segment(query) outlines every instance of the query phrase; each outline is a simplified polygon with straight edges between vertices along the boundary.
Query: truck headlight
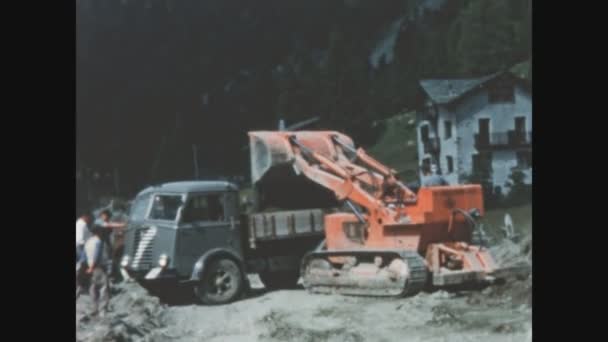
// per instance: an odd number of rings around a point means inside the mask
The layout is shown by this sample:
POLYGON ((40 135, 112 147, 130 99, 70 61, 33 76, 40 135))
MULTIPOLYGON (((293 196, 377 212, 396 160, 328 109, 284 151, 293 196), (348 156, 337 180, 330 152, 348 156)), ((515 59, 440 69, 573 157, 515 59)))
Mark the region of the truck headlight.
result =
POLYGON ((159 266, 164 268, 165 267, 168 265, 168 261, 169 259, 167 255, 166 254, 162 254, 159 258, 158 265, 159 263, 159 266))
POLYGON ((123 267, 127 267, 129 263, 129 257, 130 256, 127 255, 123 256, 123 257, 121 261, 121 266, 123 267))

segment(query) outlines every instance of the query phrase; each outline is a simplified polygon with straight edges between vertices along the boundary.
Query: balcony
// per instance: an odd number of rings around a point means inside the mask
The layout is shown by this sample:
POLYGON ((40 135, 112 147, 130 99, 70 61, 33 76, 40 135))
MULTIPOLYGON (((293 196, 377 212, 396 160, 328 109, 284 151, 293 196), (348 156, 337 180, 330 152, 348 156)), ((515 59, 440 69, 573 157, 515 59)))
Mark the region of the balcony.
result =
POLYGON ((489 149, 512 148, 530 147, 532 139, 532 132, 508 131, 507 132, 503 132, 488 134, 475 134, 475 147, 478 149, 489 149))
POLYGON ((435 153, 439 151, 439 139, 436 137, 432 138, 430 138, 426 140, 423 140, 423 150, 425 154, 431 154, 435 153))

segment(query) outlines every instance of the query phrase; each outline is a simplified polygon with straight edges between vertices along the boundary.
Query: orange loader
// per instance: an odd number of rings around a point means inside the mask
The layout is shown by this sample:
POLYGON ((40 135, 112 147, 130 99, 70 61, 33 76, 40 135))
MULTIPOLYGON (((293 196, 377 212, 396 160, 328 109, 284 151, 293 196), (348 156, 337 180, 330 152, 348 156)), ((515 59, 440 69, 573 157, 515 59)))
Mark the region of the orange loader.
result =
POLYGON ((351 138, 336 131, 249 131, 251 157, 252 181, 257 182, 274 168, 287 166, 293 172, 332 192, 344 209, 324 215, 325 240, 316 250, 304 256, 301 263, 301 275, 304 287, 313 293, 337 293, 349 295, 382 296, 400 296, 416 294, 427 286, 440 287, 485 283, 506 277, 510 271, 499 267, 486 248, 470 244, 479 219, 484 213, 482 191, 480 185, 458 185, 420 188, 417 195, 396 178, 396 172, 368 155, 362 148, 356 149, 351 138))

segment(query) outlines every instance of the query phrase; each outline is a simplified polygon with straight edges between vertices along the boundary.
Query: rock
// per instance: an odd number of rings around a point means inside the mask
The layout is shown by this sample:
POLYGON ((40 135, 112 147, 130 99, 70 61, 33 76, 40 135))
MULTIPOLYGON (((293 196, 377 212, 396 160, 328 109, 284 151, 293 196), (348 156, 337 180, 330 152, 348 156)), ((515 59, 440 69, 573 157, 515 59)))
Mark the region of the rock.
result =
MULTIPOLYGON (((143 288, 136 284, 121 284, 115 286, 116 295, 112 296, 110 303, 112 310, 107 313, 105 317, 99 317, 91 318, 86 316, 81 319, 81 323, 77 329, 77 338, 81 339, 99 341, 126 341, 149 340, 149 338, 157 334, 156 330, 165 326, 164 317, 165 308, 160 303, 158 298, 150 296, 143 288)), ((82 300, 79 298, 77 305, 85 306, 90 304, 89 300, 82 300)), ((88 308, 84 308, 85 313, 88 308)))
POLYGON ((494 332, 501 333, 510 333, 514 331, 514 329, 512 325, 508 324, 500 324, 493 329, 494 332))

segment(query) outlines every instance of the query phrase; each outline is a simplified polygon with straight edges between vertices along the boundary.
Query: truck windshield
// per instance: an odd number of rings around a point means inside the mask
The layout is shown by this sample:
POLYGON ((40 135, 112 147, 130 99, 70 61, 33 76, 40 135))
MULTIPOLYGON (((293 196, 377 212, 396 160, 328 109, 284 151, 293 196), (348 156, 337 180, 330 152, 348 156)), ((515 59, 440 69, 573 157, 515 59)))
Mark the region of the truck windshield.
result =
POLYGON ((149 217, 150 219, 159 220, 175 221, 177 216, 178 210, 182 204, 182 195, 155 195, 149 217))
POLYGON ((150 194, 145 194, 136 199, 134 204, 132 205, 131 210, 131 214, 130 216, 132 221, 140 221, 144 219, 146 213, 149 206, 150 200, 150 194))

